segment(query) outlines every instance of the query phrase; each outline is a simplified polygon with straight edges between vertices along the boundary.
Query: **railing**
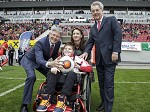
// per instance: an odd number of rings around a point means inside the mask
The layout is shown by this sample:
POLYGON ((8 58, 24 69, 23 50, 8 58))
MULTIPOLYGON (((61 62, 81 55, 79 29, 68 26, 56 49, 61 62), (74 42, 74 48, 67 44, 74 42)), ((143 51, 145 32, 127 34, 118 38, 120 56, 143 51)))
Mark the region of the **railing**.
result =
MULTIPOLYGON (((21 20, 19 21, 22 21, 27 22, 32 20, 39 19, 39 21, 47 22, 48 21, 54 21, 52 20, 56 18, 61 20, 63 24, 64 23, 72 22, 75 23, 73 22, 78 22, 78 18, 79 20, 79 22, 87 22, 87 21, 91 23, 92 22, 92 18, 91 14, 26 14, 28 15, 23 14, 21 15, 0 15, 4 18, 8 19, 13 22, 21 20), (76 20, 74 21, 68 21, 70 20, 76 20), (85 21, 80 21, 82 19, 85 21)), ((130 23, 135 21, 136 22, 148 22, 150 21, 150 17, 147 13, 147 15, 126 15, 128 14, 124 15, 110 14, 104 14, 104 16, 114 16, 118 19, 121 19, 126 22, 130 23)))

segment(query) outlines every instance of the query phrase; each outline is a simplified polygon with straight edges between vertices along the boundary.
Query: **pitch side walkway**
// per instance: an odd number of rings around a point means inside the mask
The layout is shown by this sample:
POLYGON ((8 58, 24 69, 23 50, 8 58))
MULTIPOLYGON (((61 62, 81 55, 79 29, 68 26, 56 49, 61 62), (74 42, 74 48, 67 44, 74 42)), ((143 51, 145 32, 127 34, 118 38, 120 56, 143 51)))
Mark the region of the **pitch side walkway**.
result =
POLYGON ((118 69, 150 69, 150 63, 146 63, 134 62, 120 62, 117 66, 118 69))
MULTIPOLYGON (((150 69, 150 63, 146 63, 134 62, 121 62, 117 65, 117 69, 150 69)), ((95 66, 94 67, 95 69, 95 66)))

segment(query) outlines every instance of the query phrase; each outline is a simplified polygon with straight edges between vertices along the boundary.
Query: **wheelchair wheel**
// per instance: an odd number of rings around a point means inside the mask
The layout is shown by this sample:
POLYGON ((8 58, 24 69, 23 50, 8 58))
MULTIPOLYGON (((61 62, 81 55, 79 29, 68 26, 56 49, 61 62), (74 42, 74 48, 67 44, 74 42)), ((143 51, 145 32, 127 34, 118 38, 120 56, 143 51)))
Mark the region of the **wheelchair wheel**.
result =
POLYGON ((88 75, 87 79, 86 90, 86 100, 87 98, 86 102, 86 106, 87 112, 90 112, 91 110, 91 81, 88 75))
POLYGON ((90 112, 91 110, 91 81, 89 76, 87 75, 86 74, 84 78, 83 91, 83 102, 86 109, 86 112, 90 112))

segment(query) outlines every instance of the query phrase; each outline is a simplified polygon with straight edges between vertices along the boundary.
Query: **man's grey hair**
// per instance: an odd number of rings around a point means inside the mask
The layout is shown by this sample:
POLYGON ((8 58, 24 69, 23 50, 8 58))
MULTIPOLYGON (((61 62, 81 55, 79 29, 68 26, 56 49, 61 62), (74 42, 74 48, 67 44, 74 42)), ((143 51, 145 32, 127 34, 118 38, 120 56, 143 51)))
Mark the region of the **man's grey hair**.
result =
POLYGON ((60 27, 57 25, 53 25, 50 30, 51 31, 49 32, 54 31, 60 32, 61 35, 62 31, 61 27, 60 27))
POLYGON ((91 10, 92 8, 92 7, 98 5, 102 11, 104 9, 104 5, 99 1, 96 1, 91 4, 91 10))

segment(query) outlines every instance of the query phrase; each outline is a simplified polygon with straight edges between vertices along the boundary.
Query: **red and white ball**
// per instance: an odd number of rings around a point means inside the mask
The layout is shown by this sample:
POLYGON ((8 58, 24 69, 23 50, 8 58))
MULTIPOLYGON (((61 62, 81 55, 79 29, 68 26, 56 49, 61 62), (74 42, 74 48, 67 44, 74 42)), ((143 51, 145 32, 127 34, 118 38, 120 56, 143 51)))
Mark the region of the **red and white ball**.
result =
POLYGON ((68 72, 73 70, 75 65, 73 59, 70 58, 72 57, 67 56, 65 56, 61 58, 60 61, 61 61, 63 65, 63 69, 61 70, 63 74, 64 73, 68 73, 68 72))

